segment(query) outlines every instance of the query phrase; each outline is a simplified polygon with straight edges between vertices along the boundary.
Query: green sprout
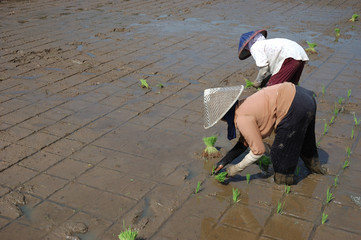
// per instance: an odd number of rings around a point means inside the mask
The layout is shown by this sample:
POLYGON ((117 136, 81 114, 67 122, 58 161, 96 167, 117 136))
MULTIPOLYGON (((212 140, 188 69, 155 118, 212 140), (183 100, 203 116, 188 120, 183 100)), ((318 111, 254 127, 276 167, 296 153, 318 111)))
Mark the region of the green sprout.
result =
POLYGON ((351 18, 352 19, 349 19, 350 22, 354 22, 358 20, 359 15, 357 14, 353 14, 351 18))
POLYGON ((325 94, 325 87, 326 86, 322 85, 322 91, 321 89, 322 95, 323 97, 325 94))
POLYGON ((330 186, 327 190, 326 201, 326 203, 328 203, 333 200, 331 199, 334 199, 333 194, 330 190, 330 186))
POLYGON ((263 155, 258 161, 259 168, 263 170, 264 168, 266 171, 271 163, 270 157, 263 155))
POLYGON ((289 194, 290 190, 291 190, 291 186, 287 185, 285 185, 285 193, 288 194, 289 194))
POLYGON ((158 83, 156 86, 159 88, 164 88, 164 85, 162 83, 158 83))
POLYGON ((329 123, 330 125, 334 123, 335 119, 335 116, 332 116, 329 123))
POLYGON ((220 156, 220 152, 214 147, 214 145, 217 140, 217 136, 213 136, 209 137, 204 137, 203 140, 206 146, 202 153, 202 156, 206 158, 215 158, 220 156))
POLYGON ((343 164, 343 167, 342 168, 344 169, 350 166, 349 161, 350 160, 346 159, 343 164))
POLYGON ((201 181, 198 181, 197 186, 195 190, 195 194, 196 194, 200 191, 201 185, 201 181))
POLYGON ((346 156, 349 158, 351 154, 351 148, 350 147, 346 147, 346 156))
POLYGON ((340 29, 339 28, 335 28, 334 30, 335 34, 335 40, 337 43, 340 36, 340 29))
POLYGON ((277 213, 282 214, 282 210, 284 203, 283 204, 279 201, 278 200, 277 209, 277 213))
POLYGON ((333 113, 336 118, 339 112, 339 110, 336 104, 336 102, 334 108, 333 113))
POLYGON ((351 89, 349 89, 347 93, 347 95, 348 101, 351 95, 351 89))
POLYGON ((317 53, 317 50, 316 52, 315 47, 318 45, 316 43, 312 43, 308 41, 306 41, 309 47, 305 49, 306 51, 312 54, 313 53, 317 53))
POLYGON ((232 188, 233 196, 233 202, 236 203, 240 201, 239 199, 240 193, 239 189, 235 188, 232 188))
POLYGON ((360 122, 357 118, 355 114, 356 113, 353 113, 354 119, 354 123, 356 127, 360 124, 360 122))
POLYGON ((329 126, 328 125, 326 122, 324 125, 324 130, 323 135, 325 135, 328 131, 329 126))
POLYGON ((149 89, 150 87, 146 80, 144 79, 140 79, 141 85, 142 88, 146 88, 149 89))
POLYGON ((350 139, 351 138, 352 140, 354 137, 354 128, 352 128, 351 135, 350 139))
POLYGON ((250 181, 250 177, 251 175, 250 174, 246 174, 246 179, 248 185, 250 181))
POLYGON ((334 179, 334 186, 337 187, 338 181, 338 175, 336 175, 334 179))
POLYGON ((245 78, 244 79, 246 83, 246 84, 245 88, 249 88, 253 87, 253 82, 245 78))
POLYGON ((323 224, 327 221, 328 215, 323 212, 322 215, 322 224, 323 224))
POLYGON ((218 182, 223 183, 225 181, 227 174, 227 172, 222 172, 218 174, 215 176, 215 178, 218 182))
MULTIPOLYGON (((122 232, 118 235, 119 240, 135 240, 138 234, 138 231, 134 230, 133 231, 129 225, 129 228, 122 232)), ((124 226, 124 221, 123 224, 124 226)))
POLYGON ((297 166, 295 171, 295 175, 298 176, 300 172, 300 168, 301 167, 297 166))
POLYGON ((344 102, 344 98, 340 97, 338 98, 338 102, 340 105, 344 102))

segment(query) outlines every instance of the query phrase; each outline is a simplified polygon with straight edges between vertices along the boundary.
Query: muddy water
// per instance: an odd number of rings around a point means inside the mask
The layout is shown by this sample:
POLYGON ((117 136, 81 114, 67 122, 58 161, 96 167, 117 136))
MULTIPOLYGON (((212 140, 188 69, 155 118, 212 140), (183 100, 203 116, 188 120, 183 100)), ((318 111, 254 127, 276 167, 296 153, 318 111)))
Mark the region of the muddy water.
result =
MULTIPOLYGON (((129 225, 138 230, 140 239, 322 239, 329 235, 344 239, 350 236, 357 240, 361 235, 357 222, 361 221, 360 204, 360 126, 355 126, 354 117, 361 119, 360 95, 360 22, 351 23, 347 21, 353 13, 361 10, 357 0, 344 1, 341 8, 338 1, 321 2, 307 1, 213 1, 142 2, 138 1, 104 2, 98 1, 69 3, 40 1, 36 2, 2 1, 0 31, 5 42, 0 50, 2 55, 0 74, 2 109, 14 115, 1 114, 4 125, 1 137, 12 146, 2 150, 0 238, 64 239, 73 237, 83 239, 115 239, 119 232, 129 225), (283 187, 274 183, 272 173, 264 173, 255 164, 224 185, 219 183, 209 174, 218 159, 202 159, 201 154, 204 147, 202 136, 218 135, 217 145, 223 155, 236 143, 227 141, 224 123, 220 123, 208 130, 203 130, 202 95, 205 88, 222 85, 244 85, 244 78, 253 80, 258 72, 253 60, 239 61, 237 57, 238 38, 241 33, 266 27, 270 38, 285 37, 297 41, 306 49, 308 41, 317 43, 317 54, 310 54, 301 79, 301 85, 316 92, 318 105, 316 131, 321 164, 330 172, 327 176, 311 175, 300 160, 295 183, 288 195, 283 187), (232 188, 240 189, 239 201, 234 204, 232 197, 232 188), (138 79, 147 79, 151 89, 141 89, 138 79), (333 40, 335 27, 342 29, 338 43, 333 40), (325 203, 327 189, 331 190, 334 198, 329 204, 325 203), (339 113, 334 115, 335 104, 341 96, 344 100, 337 107, 339 113), (321 224, 322 212, 330 215, 325 224, 321 224), (12 195, 8 193, 20 186, 21 194, 12 195), (202 182, 200 192, 194 194, 198 182, 202 182), (346 96, 348 89, 352 89, 351 97, 346 96), (246 174, 250 174, 250 183, 246 179, 246 174), (348 146, 351 151, 348 157, 346 152, 348 146), (328 128, 324 134, 324 123, 328 128)), ((253 94, 255 89, 245 89, 243 97, 253 94)), ((272 145, 273 136, 266 140, 272 145)))

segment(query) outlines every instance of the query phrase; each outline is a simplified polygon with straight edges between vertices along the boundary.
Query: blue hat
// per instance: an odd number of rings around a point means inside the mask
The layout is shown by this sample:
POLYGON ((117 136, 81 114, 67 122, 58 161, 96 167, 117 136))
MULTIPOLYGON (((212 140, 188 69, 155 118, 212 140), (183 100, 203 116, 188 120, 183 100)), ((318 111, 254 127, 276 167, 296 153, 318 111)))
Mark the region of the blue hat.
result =
POLYGON ((262 33, 266 39, 267 35, 267 31, 265 30, 259 30, 257 31, 253 31, 245 33, 241 35, 239 45, 238 52, 238 56, 240 60, 243 60, 247 58, 252 55, 251 54, 250 51, 246 49, 245 48, 251 39, 253 39, 258 33, 262 33))

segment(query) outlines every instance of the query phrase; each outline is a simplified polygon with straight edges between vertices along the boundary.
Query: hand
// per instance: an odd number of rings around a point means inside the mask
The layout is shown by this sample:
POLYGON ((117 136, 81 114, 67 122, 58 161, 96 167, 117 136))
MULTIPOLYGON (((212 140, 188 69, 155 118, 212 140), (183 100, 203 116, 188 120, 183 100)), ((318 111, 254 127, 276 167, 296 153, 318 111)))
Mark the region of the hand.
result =
POLYGON ((258 80, 256 80, 252 82, 254 84, 252 86, 256 88, 259 88, 261 85, 262 84, 256 81, 258 80))

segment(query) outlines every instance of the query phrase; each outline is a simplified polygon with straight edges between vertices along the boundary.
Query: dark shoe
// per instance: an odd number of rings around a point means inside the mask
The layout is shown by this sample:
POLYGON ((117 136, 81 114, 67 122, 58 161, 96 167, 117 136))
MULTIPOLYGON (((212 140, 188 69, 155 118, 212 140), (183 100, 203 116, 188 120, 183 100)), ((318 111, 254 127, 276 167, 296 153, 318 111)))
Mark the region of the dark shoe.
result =
POLYGON ((323 174, 323 175, 327 174, 327 171, 323 168, 322 167, 319 161, 318 157, 313 157, 309 158, 302 156, 301 157, 306 167, 313 173, 319 174, 323 174))
POLYGON ((294 174, 287 174, 275 173, 274 175, 274 179, 275 183, 279 184, 279 185, 283 184, 281 185, 292 185, 294 182, 294 174))

